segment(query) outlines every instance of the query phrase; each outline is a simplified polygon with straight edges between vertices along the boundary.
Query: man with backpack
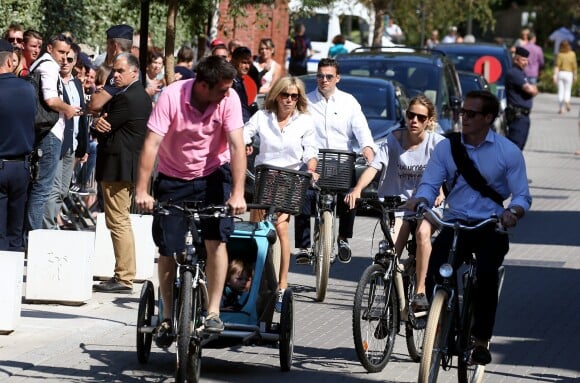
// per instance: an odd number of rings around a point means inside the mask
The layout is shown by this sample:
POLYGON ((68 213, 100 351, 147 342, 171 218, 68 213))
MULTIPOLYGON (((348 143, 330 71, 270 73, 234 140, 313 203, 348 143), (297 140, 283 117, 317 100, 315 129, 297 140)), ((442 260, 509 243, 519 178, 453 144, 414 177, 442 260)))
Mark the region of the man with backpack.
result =
POLYGON ((312 48, 310 39, 305 34, 306 27, 303 24, 297 23, 294 28, 294 36, 289 38, 286 43, 286 57, 289 57, 289 65, 288 70, 291 76, 307 75, 307 68, 308 60, 312 55, 312 48))
POLYGON ((60 76, 60 68, 66 61, 72 42, 70 38, 62 34, 52 35, 49 40, 44 54, 29 68, 31 72, 37 71, 40 75, 39 98, 43 99, 48 108, 59 113, 59 118, 50 130, 36 136, 35 150, 41 153, 38 164, 39 171, 37 177, 32 184, 27 205, 27 230, 43 229, 43 218, 46 202, 52 189, 60 156, 65 127, 65 120, 82 114, 82 110, 78 107, 71 106, 63 101, 63 86, 60 76))

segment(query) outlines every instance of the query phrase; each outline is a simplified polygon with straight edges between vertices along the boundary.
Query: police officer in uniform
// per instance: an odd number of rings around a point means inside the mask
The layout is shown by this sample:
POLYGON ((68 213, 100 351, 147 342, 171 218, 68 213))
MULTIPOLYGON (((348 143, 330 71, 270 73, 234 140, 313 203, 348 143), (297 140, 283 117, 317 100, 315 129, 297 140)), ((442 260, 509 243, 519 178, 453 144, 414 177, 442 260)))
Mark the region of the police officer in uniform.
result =
POLYGON ((538 94, 537 86, 530 83, 525 75, 524 70, 528 63, 529 51, 522 47, 516 47, 514 58, 514 66, 506 72, 506 89, 507 105, 506 114, 508 130, 507 137, 513 142, 522 150, 524 147, 528 137, 530 125, 530 114, 533 102, 533 98, 538 94))
POLYGON ((13 65, 12 61, 13 47, 7 40, 0 39, 0 182, 0 251, 24 251, 23 234, 26 204, 30 179, 29 160, 35 139, 34 124, 36 109, 36 99, 34 87, 26 81, 17 77, 13 73, 13 65))

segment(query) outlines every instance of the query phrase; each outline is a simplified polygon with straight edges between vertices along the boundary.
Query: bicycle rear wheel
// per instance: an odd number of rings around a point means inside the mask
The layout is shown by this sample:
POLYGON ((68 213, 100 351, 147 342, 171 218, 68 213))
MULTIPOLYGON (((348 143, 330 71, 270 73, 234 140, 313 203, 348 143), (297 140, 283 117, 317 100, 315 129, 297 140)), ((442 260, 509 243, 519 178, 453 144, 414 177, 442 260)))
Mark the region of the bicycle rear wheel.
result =
POLYGON ((472 344, 471 343, 473 319, 474 314, 473 299, 473 286, 469 285, 464 288, 462 300, 464 308, 462 328, 461 336, 459 344, 460 348, 460 352, 458 356, 458 382, 461 383, 479 382, 483 380, 483 375, 485 366, 474 364, 471 361, 472 344))
POLYGON ((147 363, 150 355, 153 334, 150 332, 144 331, 144 328, 154 326, 152 319, 154 314, 155 304, 154 290, 152 282, 148 281, 144 282, 141 292, 138 310, 136 343, 137 347, 137 353, 139 362, 143 364, 147 363))
POLYGON ((433 299, 427 321, 423 346, 423 353, 419 369, 418 383, 432 383, 436 382, 440 368, 441 362, 446 345, 447 339, 446 329, 450 328, 448 321, 452 320, 451 313, 447 310, 448 296, 447 292, 443 290, 438 290, 433 299))
MULTIPOLYGON (((479 383, 483 382, 485 371, 485 365, 470 364, 470 358, 471 350, 466 350, 470 346, 465 342, 470 342, 471 338, 471 327, 473 323, 473 304, 469 304, 466 320, 469 324, 468 328, 464 329, 464 333, 463 337, 464 343, 462 349, 465 353, 462 358, 461 355, 458 362, 458 379, 459 383, 479 383)), ((505 269, 502 265, 498 270, 498 298, 500 296, 505 275, 505 269)), ((472 299, 470 296, 468 299, 472 299)))
MULTIPOLYGON (((425 317, 415 319, 409 312, 405 323, 405 331, 407 348, 411 359, 415 362, 420 362, 422 354, 422 349, 425 332, 425 317)), ((416 284, 415 263, 414 259, 408 262, 405 267, 405 272, 406 276, 404 279, 404 284, 406 296, 407 307, 409 308, 409 306, 414 294, 416 284)))
POLYGON ((377 264, 373 264, 364 271, 356 290, 353 309, 353 336, 356 353, 360 362, 368 372, 381 372, 388 362, 393 349, 399 321, 398 316, 399 310, 397 297, 394 282, 390 276, 386 276, 384 266, 377 264))
POLYGON ((324 301, 326 294, 329 276, 330 264, 330 259, 333 248, 333 214, 329 211, 324 211, 322 214, 321 221, 319 225, 319 239, 315 247, 316 254, 315 255, 316 290, 316 300, 320 302, 324 301))

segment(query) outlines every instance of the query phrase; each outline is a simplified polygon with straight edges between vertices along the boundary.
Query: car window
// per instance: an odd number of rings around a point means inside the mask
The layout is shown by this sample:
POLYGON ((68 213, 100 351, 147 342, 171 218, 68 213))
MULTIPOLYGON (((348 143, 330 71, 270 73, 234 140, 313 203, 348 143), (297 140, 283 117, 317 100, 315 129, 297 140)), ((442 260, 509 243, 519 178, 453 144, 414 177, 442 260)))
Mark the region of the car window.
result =
POLYGON ((361 106, 364 115, 368 118, 373 118, 394 119, 392 112, 388 106, 393 104, 392 95, 386 87, 373 85, 365 85, 357 84, 354 86, 348 82, 342 83, 342 82, 338 84, 338 88, 354 96, 361 106))
POLYGON ((400 62, 393 60, 358 60, 348 59, 340 62, 342 75, 343 74, 384 78, 392 81, 396 81, 404 86, 409 97, 430 91, 434 99, 437 100, 438 79, 441 77, 439 73, 441 69, 431 64, 400 62))

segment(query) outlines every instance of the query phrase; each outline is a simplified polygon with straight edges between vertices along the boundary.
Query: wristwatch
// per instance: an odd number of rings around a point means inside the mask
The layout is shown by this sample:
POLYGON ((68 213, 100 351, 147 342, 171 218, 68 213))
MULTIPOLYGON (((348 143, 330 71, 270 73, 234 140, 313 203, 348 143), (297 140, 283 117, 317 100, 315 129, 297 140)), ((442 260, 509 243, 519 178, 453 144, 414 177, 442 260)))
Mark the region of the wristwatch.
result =
POLYGON ((515 218, 519 218, 518 213, 518 212, 514 207, 510 207, 508 210, 509 212, 515 216, 517 217, 515 218))

